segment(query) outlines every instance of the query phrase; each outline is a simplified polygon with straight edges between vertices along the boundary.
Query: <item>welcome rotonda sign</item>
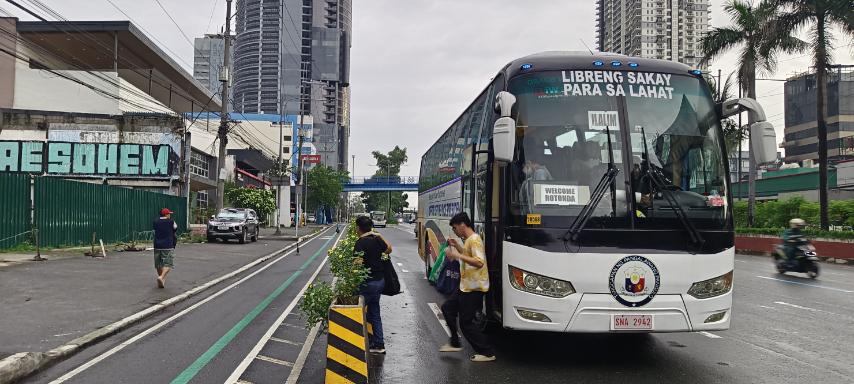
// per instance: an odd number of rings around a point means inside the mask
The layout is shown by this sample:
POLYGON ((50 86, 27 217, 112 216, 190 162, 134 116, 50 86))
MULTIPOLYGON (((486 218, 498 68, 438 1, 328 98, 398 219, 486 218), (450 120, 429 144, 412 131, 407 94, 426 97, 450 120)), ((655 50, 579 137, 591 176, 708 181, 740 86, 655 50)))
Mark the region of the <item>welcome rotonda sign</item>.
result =
POLYGON ((172 175, 178 160, 177 155, 173 153, 169 145, 157 145, 126 143, 87 143, 24 141, 0 141, 0 172, 30 173, 41 174, 93 176, 160 178, 167 178, 172 175))

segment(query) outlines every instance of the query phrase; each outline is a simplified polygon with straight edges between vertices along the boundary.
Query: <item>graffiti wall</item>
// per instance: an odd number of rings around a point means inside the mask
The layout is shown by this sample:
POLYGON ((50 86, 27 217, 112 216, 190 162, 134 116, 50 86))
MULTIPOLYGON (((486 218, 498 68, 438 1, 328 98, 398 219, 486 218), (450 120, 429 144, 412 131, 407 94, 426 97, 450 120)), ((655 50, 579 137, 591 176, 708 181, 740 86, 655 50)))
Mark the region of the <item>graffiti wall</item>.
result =
POLYGON ((160 178, 168 178, 175 174, 179 156, 169 144, 103 143, 51 141, 0 141, 0 172, 13 172, 60 175, 160 178))

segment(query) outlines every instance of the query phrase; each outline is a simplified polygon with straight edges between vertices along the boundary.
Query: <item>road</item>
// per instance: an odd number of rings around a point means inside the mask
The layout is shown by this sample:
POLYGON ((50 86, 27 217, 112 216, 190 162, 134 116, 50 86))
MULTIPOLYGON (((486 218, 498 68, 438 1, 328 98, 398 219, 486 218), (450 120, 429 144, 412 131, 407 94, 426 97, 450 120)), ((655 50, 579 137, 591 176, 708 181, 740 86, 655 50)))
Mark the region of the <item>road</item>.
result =
MULTIPOLYGON (((479 364, 469 363, 470 347, 458 354, 439 354, 436 350, 449 337, 433 309, 444 299, 425 281, 411 226, 394 226, 380 230, 394 245, 393 259, 405 293, 381 299, 388 355, 372 357, 373 383, 514 383, 619 382, 646 383, 673 382, 721 383, 852 383, 854 376, 854 267, 823 265, 823 275, 817 280, 775 274, 768 258, 737 255, 734 317, 731 330, 711 333, 587 335, 498 331, 490 334, 498 359, 495 363, 479 364)), ((335 233, 330 229, 302 247, 300 254, 286 253, 220 285, 209 292, 128 329, 24 381, 34 383, 284 383, 309 334, 294 307, 301 291, 313 277, 329 279, 324 264, 327 249, 335 243, 335 233)), ((298 383, 323 383, 323 352, 326 340, 319 337, 298 383)))
POLYGON ((334 245, 337 235, 334 229, 328 229, 302 246, 299 254, 291 251, 265 262, 187 302, 183 303, 101 342, 25 381, 31 383, 219 383, 240 381, 255 383, 283 383, 289 375, 308 333, 295 308, 303 288, 323 270, 328 249, 334 245))
MULTIPOLYGON (((458 354, 439 354, 436 350, 448 337, 429 303, 441 304, 443 298, 424 280, 423 265, 417 255, 416 244, 411 228, 401 226, 380 230, 394 244, 394 259, 406 293, 393 297, 383 297, 383 314, 388 354, 377 360, 376 383, 515 383, 521 381, 533 383, 601 382, 659 383, 664 382, 729 383, 837 383, 854 382, 854 267, 824 264, 822 274, 817 280, 775 274, 769 258, 754 256, 736 256, 734 315, 731 330, 711 333, 590 335, 516 332, 501 331, 490 336, 497 349, 497 362, 479 365, 469 362, 470 349, 458 354)), ((314 383, 320 380, 300 381, 314 383)))

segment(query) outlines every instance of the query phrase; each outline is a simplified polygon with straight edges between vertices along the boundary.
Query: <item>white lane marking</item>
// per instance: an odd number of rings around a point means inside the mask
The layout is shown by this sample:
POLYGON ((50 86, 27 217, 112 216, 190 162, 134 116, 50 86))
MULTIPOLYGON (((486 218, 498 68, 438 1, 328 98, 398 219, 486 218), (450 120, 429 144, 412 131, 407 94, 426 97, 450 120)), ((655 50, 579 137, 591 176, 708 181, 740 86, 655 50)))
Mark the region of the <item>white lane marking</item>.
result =
POLYGON ((260 360, 280 365, 290 367, 294 366, 293 365, 293 363, 286 361, 266 356, 262 355, 258 355, 254 358, 260 360))
POLYGON ((405 269, 402 269, 401 267, 401 272, 408 273, 409 271, 405 269))
POLYGON ((275 337, 270 337, 269 341, 273 341, 281 343, 286 344, 297 346, 301 346, 304 344, 303 343, 287 340, 275 337))
POLYGON ((698 333, 709 338, 716 339, 721 339, 722 337, 718 335, 705 331, 700 331, 698 333))
POLYGON ((450 338, 451 332, 447 324, 439 307, 436 303, 428 303, 428 305, 436 317, 438 321, 445 331, 450 338))
POLYGON ((395 264, 397 264, 397 265, 402 267, 403 265, 404 264, 399 262, 395 264))
POLYGON ((747 261, 741 260, 735 260, 735 262, 748 263, 747 261))
POLYGON ((776 304, 783 305, 795 308, 806 310, 813 312, 818 312, 821 310, 816 309, 788 303, 779 301, 775 301, 774 303, 776 304))
POLYGON ((239 380, 235 383, 238 384, 255 384, 249 381, 243 380, 239 380))
MULTIPOLYGON (((48 384, 60 384, 70 379, 130 345, 172 322, 221 295, 227 292, 292 254, 297 250, 292 249, 274 260, 248 275, 206 298, 174 315, 151 327, 96 357, 57 379, 53 380, 48 384)), ((305 243, 311 242, 318 237, 314 237, 305 243)))
POLYGON ((312 348, 313 344, 317 337, 317 334, 320 328, 320 324, 316 324, 309 333, 307 339, 300 352, 288 377, 286 384, 296 384, 300 376, 306 360, 312 348))
POLYGON ((804 283, 787 280, 768 277, 762 276, 755 276, 755 277, 768 280, 772 280, 787 283, 806 286, 831 290, 846 293, 854 293, 854 291, 824 286, 804 283))
POLYGON ((776 301, 773 303, 777 304, 808 311, 816 313, 824 313, 839 316, 845 317, 849 317, 849 316, 836 313, 820 309, 812 308, 798 305, 780 301, 776 301))
MULTIPOLYGON (((286 318, 297 304, 307 289, 314 281, 327 262, 328 256, 323 259, 318 267, 302 288, 297 294, 281 315, 276 319, 266 332, 240 364, 236 368, 225 382, 226 384, 230 384, 237 381, 250 365, 255 358, 262 358, 259 354, 269 339, 271 339, 276 330, 282 325, 292 325, 284 322, 286 318)), ((340 235, 330 249, 334 249, 338 244, 341 239, 340 235)))
POLYGON ((776 309, 776 308, 768 306, 762 305, 758 305, 759 307, 767 309, 772 309, 772 310, 776 309))

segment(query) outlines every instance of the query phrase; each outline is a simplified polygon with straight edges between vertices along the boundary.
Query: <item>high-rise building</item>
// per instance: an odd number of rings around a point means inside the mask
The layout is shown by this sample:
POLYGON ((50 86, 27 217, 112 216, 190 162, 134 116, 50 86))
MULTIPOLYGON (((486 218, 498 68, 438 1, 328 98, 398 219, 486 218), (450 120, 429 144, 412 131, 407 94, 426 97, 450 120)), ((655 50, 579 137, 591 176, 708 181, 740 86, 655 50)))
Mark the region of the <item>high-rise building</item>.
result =
POLYGON ((236 112, 261 114, 309 115, 313 117, 313 144, 324 165, 347 170, 347 151, 346 144, 349 134, 349 60, 351 25, 351 0, 237 0, 236 37, 234 44, 233 108, 236 112))
POLYGON ((617 53, 632 56, 677 61, 696 68, 702 56, 700 40, 708 31, 710 18, 709 0, 597 0, 597 42, 599 51, 617 53))
POLYGON ((207 34, 202 38, 196 38, 194 42, 194 60, 193 77, 200 82, 209 90, 217 94, 221 93, 221 83, 219 80, 219 75, 223 64, 224 48, 224 36, 221 34, 207 34))
MULTIPOLYGON (((784 84, 785 123, 783 148, 785 148, 784 162, 818 162, 818 153, 816 91, 816 77, 814 73, 806 73, 791 77, 784 84)), ((827 83, 827 152, 829 162, 833 163, 843 160, 854 158, 854 65, 835 65, 828 70, 827 83)))

